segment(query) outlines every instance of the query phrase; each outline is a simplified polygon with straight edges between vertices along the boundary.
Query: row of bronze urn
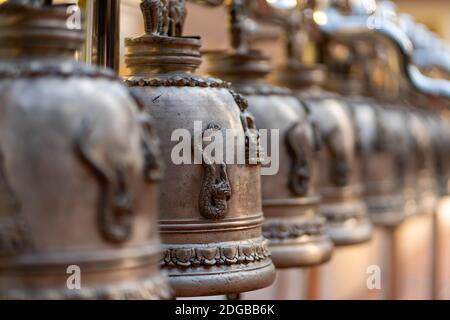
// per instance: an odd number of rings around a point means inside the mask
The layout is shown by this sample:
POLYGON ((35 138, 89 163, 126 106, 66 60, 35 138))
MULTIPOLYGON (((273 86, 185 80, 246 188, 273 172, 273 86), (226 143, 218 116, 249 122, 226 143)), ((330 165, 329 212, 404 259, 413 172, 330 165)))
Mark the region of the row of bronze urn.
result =
MULTIPOLYGON (((126 63, 131 75, 124 82, 114 72, 75 61, 74 54, 86 40, 81 30, 68 28, 68 7, 38 0, 9 0, 0 5, 0 299, 148 299, 238 293, 268 287, 274 280, 276 268, 308 267, 329 261, 334 247, 369 242, 374 225, 395 226, 411 215, 432 213, 438 198, 447 193, 450 158, 450 121, 446 113, 449 86, 442 80, 429 79, 412 66, 408 49, 392 33, 368 29, 346 32, 345 19, 351 14, 339 7, 327 5, 329 22, 322 25, 313 0, 289 10, 270 7, 268 1, 229 1, 232 47, 230 51, 205 53, 209 74, 224 80, 194 74, 201 62, 200 38, 181 36, 186 13, 184 0, 142 0, 146 35, 126 40, 126 63), (175 144, 171 134, 180 127, 194 133, 194 120, 202 123, 202 137, 231 128, 246 134, 241 146, 247 151, 251 142, 259 141, 258 129, 279 129, 279 171, 274 175, 260 176, 262 159, 245 154, 245 164, 217 163, 203 153, 200 164, 176 164, 171 160, 175 144), (250 46, 248 18, 278 24, 287 30, 287 63, 273 72, 267 58, 250 46), (384 47, 373 40, 380 37, 398 47, 400 71, 382 70, 399 85, 395 93, 376 77, 386 64, 384 47), (302 64, 296 33, 306 30, 319 58, 316 64, 302 64), (81 271, 81 288, 67 287, 67 267, 76 265, 81 271), (335 26, 331 22, 333 16, 343 20, 335 26)), ((197 0, 210 5, 221 5, 222 0, 197 0)), ((205 143, 193 141, 192 150, 205 148, 205 143)))

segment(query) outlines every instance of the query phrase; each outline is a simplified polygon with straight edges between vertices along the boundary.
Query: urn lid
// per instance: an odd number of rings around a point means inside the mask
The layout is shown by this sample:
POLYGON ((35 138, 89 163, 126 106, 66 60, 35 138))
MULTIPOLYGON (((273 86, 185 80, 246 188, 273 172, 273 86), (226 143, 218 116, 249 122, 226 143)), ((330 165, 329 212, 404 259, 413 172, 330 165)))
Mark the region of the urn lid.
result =
POLYGON ((272 69, 271 67, 269 58, 263 55, 260 51, 254 50, 249 50, 245 52, 212 51, 205 51, 204 54, 206 58, 208 72, 218 77, 224 78, 228 80, 262 79, 270 73, 272 69))
POLYGON ((300 63, 290 63, 280 68, 277 72, 275 76, 275 80, 278 84, 287 86, 294 89, 299 89, 311 87, 317 87, 324 88, 327 84, 327 80, 328 74, 327 69, 324 65, 320 64, 305 64, 298 62, 300 63))
POLYGON ((199 37, 173 37, 147 34, 139 37, 125 39, 126 52, 125 57, 126 66, 130 69, 132 75, 147 73, 180 72, 182 71, 193 72, 199 67, 202 61, 200 51, 201 45, 201 41, 199 37))
POLYGON ((40 55, 53 54, 73 54, 83 43, 84 39, 80 21, 80 13, 78 7, 74 5, 72 11, 70 6, 66 5, 43 5, 33 4, 33 1, 19 1, 9 1, 0 5, 0 57, 15 57, 29 55, 36 53, 40 55))

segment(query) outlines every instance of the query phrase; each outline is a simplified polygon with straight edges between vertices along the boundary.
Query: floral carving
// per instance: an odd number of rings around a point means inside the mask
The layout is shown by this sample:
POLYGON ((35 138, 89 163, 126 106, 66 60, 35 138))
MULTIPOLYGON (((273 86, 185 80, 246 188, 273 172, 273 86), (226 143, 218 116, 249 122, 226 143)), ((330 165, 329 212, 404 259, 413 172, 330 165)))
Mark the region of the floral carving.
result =
POLYGON ((167 248, 164 253, 164 257, 161 261, 161 264, 165 266, 172 266, 185 267, 183 268, 204 266, 205 267, 212 266, 244 264, 264 260, 270 256, 267 240, 260 240, 262 241, 243 244, 228 245, 220 246, 211 246, 187 248, 167 248))
POLYGON ((263 235, 268 239, 293 239, 298 238, 304 236, 318 236, 323 235, 326 231, 326 219, 322 217, 317 217, 317 218, 300 223, 293 223, 271 222, 266 222, 263 227, 263 235))

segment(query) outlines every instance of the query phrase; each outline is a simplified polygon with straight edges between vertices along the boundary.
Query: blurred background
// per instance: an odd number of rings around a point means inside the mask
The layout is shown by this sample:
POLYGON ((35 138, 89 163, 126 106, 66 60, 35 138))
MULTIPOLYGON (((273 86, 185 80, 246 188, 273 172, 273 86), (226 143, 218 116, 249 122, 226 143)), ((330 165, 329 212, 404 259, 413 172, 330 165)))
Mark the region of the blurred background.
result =
MULTIPOLYGON (((383 284, 390 275, 385 264, 389 243, 385 230, 377 230, 371 243, 336 249, 330 263, 313 270, 317 275, 315 283, 308 283, 308 271, 297 269, 278 271, 276 282, 270 287, 259 291, 243 294, 242 299, 381 299, 386 296, 387 287, 371 290, 367 288, 368 268, 373 265, 380 267, 383 284)), ((432 225, 430 216, 420 216, 409 219, 397 229, 397 261, 400 271, 397 277, 399 291, 398 296, 402 299, 430 299, 431 249, 431 235, 432 225)), ((216 8, 207 8, 189 3, 184 35, 201 35, 203 42, 203 49, 226 49, 228 44, 228 26, 226 9, 222 7, 216 8)), ((423 23, 447 42, 450 42, 450 4, 448 0, 396 0, 398 11, 411 14, 418 22, 423 23)), ((123 0, 121 11, 121 32, 122 42, 121 56, 123 59, 123 38, 141 35, 143 31, 143 24, 139 8, 139 0, 123 0)), ((438 292, 441 299, 450 299, 450 232, 441 232, 440 277, 438 292)), ((279 39, 257 43, 259 47, 271 58, 275 65, 283 60, 283 47, 279 39)), ((439 227, 442 231, 450 230, 450 199, 443 199, 439 206, 439 227)), ((121 60, 121 75, 128 74, 121 60)), ((199 73, 205 73, 202 68, 199 73)))

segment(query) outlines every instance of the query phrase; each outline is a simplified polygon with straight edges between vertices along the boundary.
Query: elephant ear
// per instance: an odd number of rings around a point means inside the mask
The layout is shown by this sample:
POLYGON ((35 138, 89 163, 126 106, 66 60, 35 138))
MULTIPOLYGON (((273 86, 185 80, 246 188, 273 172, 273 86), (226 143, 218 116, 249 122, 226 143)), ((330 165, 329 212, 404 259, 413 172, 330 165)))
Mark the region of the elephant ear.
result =
POLYGON ((156 181, 161 180, 163 176, 164 166, 160 152, 159 142, 159 138, 157 136, 153 120, 149 114, 143 112, 139 112, 138 119, 141 131, 141 146, 143 151, 144 157, 144 175, 147 181, 156 181))
POLYGON ((20 204, 14 193, 10 187, 4 165, 3 152, 0 151, 0 192, 1 196, 0 207, 0 256, 5 255, 13 255, 30 248, 31 244, 26 235, 26 229, 24 221, 21 218, 20 204))
POLYGON ((376 130, 376 136, 374 142, 374 149, 379 152, 384 151, 390 150, 389 139, 390 135, 390 131, 393 131, 389 128, 389 124, 385 123, 385 116, 386 118, 385 112, 379 108, 375 108, 374 110, 375 114, 376 130))
POLYGON ((257 165, 262 163, 264 159, 264 151, 262 148, 260 141, 260 136, 259 132, 256 127, 255 119, 253 115, 246 111, 241 111, 241 122, 244 130, 245 140, 245 158, 246 164, 253 165, 257 165))
POLYGON ((132 231, 133 199, 129 185, 130 176, 126 169, 126 164, 122 163, 118 160, 113 161, 112 157, 108 157, 108 153, 104 148, 101 137, 96 133, 95 129, 98 128, 92 119, 84 118, 81 122, 76 138, 75 146, 78 154, 81 160, 90 170, 92 174, 97 180, 99 187, 99 193, 97 213, 99 231, 105 240, 116 243, 121 243, 127 240, 130 236, 132 231))
POLYGON ((307 120, 311 126, 312 131, 313 135, 313 141, 314 149, 317 153, 318 152, 322 149, 322 144, 323 144, 319 123, 319 121, 311 110, 311 107, 309 103, 305 101, 301 101, 307 115, 307 120))
POLYGON ((332 157, 331 170, 330 174, 331 174, 330 178, 333 183, 338 186, 343 186, 348 184, 351 170, 352 157, 350 152, 348 148, 345 148, 345 139, 347 138, 339 127, 335 127, 334 129, 327 134, 324 138, 325 143, 328 147, 329 150, 332 157))
POLYGON ((156 181, 161 180, 164 174, 164 165, 160 150, 160 143, 156 130, 156 126, 153 119, 150 114, 150 110, 146 106, 144 102, 146 98, 142 94, 141 90, 130 90, 130 94, 138 106, 138 114, 137 119, 139 124, 141 136, 141 145, 144 156, 144 176, 147 181, 156 181))
POLYGON ((292 161, 289 185, 292 192, 297 195, 302 195, 306 194, 311 174, 311 168, 308 159, 308 153, 307 148, 309 143, 306 132, 304 123, 299 122, 291 126, 286 135, 286 141, 291 160, 292 161))
POLYGON ((113 181, 114 171, 112 167, 107 165, 107 157, 101 144, 100 137, 97 133, 98 125, 96 121, 85 116, 81 121, 76 136, 76 148, 79 154, 84 161, 93 171, 98 177, 107 181, 113 181))

